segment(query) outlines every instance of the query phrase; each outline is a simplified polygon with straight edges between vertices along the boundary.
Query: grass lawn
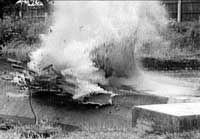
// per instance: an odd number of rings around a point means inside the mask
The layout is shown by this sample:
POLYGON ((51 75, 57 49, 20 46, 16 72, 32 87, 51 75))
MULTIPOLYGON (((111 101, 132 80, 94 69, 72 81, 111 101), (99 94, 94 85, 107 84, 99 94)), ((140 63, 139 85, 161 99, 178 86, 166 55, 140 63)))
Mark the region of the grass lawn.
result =
POLYGON ((34 131, 35 127, 36 126, 30 126, 14 127, 14 129, 11 129, 7 131, 0 131, 0 138, 3 139, 21 139, 32 138, 45 139, 43 138, 52 139, 101 139, 199 139, 200 137, 200 133, 199 131, 195 131, 180 133, 171 133, 159 134, 144 132, 143 129, 138 128, 134 129, 126 130, 111 129, 91 130, 76 131, 70 132, 63 131, 58 127, 51 127, 47 125, 42 127, 39 128, 42 129, 52 129, 56 132, 55 133, 49 136, 44 134, 46 136, 41 135, 34 131))

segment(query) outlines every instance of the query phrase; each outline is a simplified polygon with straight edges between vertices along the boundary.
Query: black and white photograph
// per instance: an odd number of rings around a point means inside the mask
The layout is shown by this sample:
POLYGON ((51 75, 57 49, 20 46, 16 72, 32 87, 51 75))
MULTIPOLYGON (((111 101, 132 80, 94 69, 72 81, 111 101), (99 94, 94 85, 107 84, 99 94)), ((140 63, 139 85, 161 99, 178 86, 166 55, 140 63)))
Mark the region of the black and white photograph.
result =
POLYGON ((200 0, 74 0, 0 0, 0 139, 200 139, 200 0))

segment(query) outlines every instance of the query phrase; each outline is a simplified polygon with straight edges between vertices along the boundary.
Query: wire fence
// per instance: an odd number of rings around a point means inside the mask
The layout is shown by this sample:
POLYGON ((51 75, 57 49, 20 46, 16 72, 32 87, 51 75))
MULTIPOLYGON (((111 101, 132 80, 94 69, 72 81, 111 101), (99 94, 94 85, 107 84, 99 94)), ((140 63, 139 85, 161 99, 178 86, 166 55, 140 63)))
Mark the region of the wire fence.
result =
POLYGON ((16 15, 20 18, 27 19, 25 20, 30 20, 32 22, 46 22, 46 21, 48 17, 47 13, 44 8, 43 6, 32 6, 28 7, 24 9, 16 11, 16 15))
MULTIPOLYGON (((181 0, 181 21, 200 21, 200 0, 181 0)), ((168 11, 171 18, 177 19, 178 11, 178 0, 171 0, 167 1, 163 1, 163 2, 166 7, 166 8, 168 11)))
MULTIPOLYGON (((199 21, 200 23, 200 0, 181 0, 181 21, 199 21)), ((44 7, 40 7, 36 6, 37 7, 30 7, 23 11, 22 12, 22 17, 25 18, 30 18, 33 22, 37 22, 44 21, 46 20, 47 16, 45 13, 44 7)), ((163 3, 168 11, 170 17, 174 19, 177 19, 178 11, 178 0, 163 0, 163 3)))

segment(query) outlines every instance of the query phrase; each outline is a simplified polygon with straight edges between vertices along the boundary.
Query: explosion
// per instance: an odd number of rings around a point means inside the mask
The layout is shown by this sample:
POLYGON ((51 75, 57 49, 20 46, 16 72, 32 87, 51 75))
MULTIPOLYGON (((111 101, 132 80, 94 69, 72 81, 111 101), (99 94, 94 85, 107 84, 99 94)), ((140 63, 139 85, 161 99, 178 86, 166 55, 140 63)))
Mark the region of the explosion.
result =
POLYGON ((31 62, 28 64, 29 68, 41 75, 44 74, 42 69, 48 65, 52 64, 55 70, 60 72, 66 79, 66 81, 69 81, 69 77, 73 77, 73 81, 77 86, 74 90, 74 94, 73 98, 78 98, 93 92, 97 92, 110 93, 99 86, 99 84, 103 85, 110 84, 115 81, 109 79, 105 75, 110 68, 112 73, 108 76, 117 77, 133 78, 137 79, 140 74, 135 57, 135 52, 142 47, 145 43, 152 42, 162 41, 162 38, 160 34, 167 25, 167 14, 164 8, 159 1, 98 1, 92 2, 71 1, 64 2, 64 1, 55 2, 54 22, 52 26, 53 31, 42 38, 42 47, 31 53, 31 62))

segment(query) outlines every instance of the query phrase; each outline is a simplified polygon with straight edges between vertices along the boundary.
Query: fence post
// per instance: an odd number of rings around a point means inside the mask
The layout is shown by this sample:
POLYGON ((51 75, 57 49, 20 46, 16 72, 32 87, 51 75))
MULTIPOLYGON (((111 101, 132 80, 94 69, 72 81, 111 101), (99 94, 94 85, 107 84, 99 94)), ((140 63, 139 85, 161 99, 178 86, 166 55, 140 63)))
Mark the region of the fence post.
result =
POLYGON ((19 13, 19 17, 22 18, 22 10, 20 8, 19 13))
POLYGON ((48 14, 49 13, 45 12, 45 25, 47 22, 48 14))
POLYGON ((199 20, 198 20, 200 24, 200 15, 199 17, 199 20))
POLYGON ((177 22, 181 22, 181 14, 182 16, 181 11, 182 13, 181 8, 181 0, 178 0, 178 6, 177 11, 178 9, 177 14, 177 22))

